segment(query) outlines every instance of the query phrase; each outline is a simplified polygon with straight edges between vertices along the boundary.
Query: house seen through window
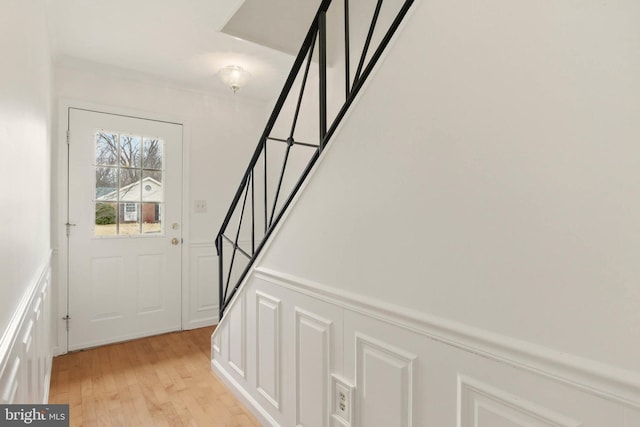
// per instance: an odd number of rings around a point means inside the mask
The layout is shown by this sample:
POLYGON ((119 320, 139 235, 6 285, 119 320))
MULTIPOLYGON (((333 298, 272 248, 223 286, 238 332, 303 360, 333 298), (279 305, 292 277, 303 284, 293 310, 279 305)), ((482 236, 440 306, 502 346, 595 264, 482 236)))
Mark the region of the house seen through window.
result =
POLYGON ((163 141, 157 138, 106 131, 96 131, 95 136, 95 216, 94 236, 122 236, 163 235, 162 213, 164 206, 163 171, 163 141))

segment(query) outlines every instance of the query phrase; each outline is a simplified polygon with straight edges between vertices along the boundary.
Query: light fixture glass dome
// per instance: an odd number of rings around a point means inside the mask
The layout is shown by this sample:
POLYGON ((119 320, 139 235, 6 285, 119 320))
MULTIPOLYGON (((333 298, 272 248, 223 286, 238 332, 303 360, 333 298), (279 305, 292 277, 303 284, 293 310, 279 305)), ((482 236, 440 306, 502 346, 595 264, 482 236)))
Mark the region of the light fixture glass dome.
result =
POLYGON ((236 65, 230 65, 226 67, 221 69, 218 73, 221 79, 224 84, 232 89, 235 94, 239 89, 245 85, 251 75, 245 70, 241 67, 236 65))

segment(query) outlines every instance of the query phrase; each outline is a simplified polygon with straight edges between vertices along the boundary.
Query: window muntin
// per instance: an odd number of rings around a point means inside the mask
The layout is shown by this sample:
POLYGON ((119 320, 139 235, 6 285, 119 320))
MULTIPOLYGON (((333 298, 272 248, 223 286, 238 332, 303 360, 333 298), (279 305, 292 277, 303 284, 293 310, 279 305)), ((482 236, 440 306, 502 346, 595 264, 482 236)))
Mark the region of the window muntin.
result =
POLYGON ((95 132, 95 197, 93 201, 95 208, 94 237, 111 236, 164 236, 164 226, 162 220, 164 208, 164 157, 164 141, 153 137, 100 130, 95 132))

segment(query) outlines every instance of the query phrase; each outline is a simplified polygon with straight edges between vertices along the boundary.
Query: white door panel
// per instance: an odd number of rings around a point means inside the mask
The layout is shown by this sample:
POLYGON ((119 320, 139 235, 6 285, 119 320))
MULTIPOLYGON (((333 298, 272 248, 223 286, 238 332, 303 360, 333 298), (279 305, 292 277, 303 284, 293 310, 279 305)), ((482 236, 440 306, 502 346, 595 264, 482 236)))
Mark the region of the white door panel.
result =
POLYGON ((73 350, 181 329, 181 205, 182 125, 76 109, 69 109, 69 222, 76 225, 69 227, 69 350, 73 350))

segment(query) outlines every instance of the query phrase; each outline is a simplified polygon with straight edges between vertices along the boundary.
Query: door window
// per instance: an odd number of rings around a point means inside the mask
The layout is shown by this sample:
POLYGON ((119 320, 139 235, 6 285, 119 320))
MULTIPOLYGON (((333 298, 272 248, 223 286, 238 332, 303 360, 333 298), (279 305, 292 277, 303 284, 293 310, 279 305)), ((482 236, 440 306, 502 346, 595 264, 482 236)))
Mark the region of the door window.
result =
POLYGON ((140 135, 131 135, 114 131, 101 131, 95 131, 95 197, 93 201, 95 217, 94 228, 94 236, 164 236, 164 227, 162 221, 162 213, 164 209, 163 167, 164 163, 164 144, 161 139, 140 135))

